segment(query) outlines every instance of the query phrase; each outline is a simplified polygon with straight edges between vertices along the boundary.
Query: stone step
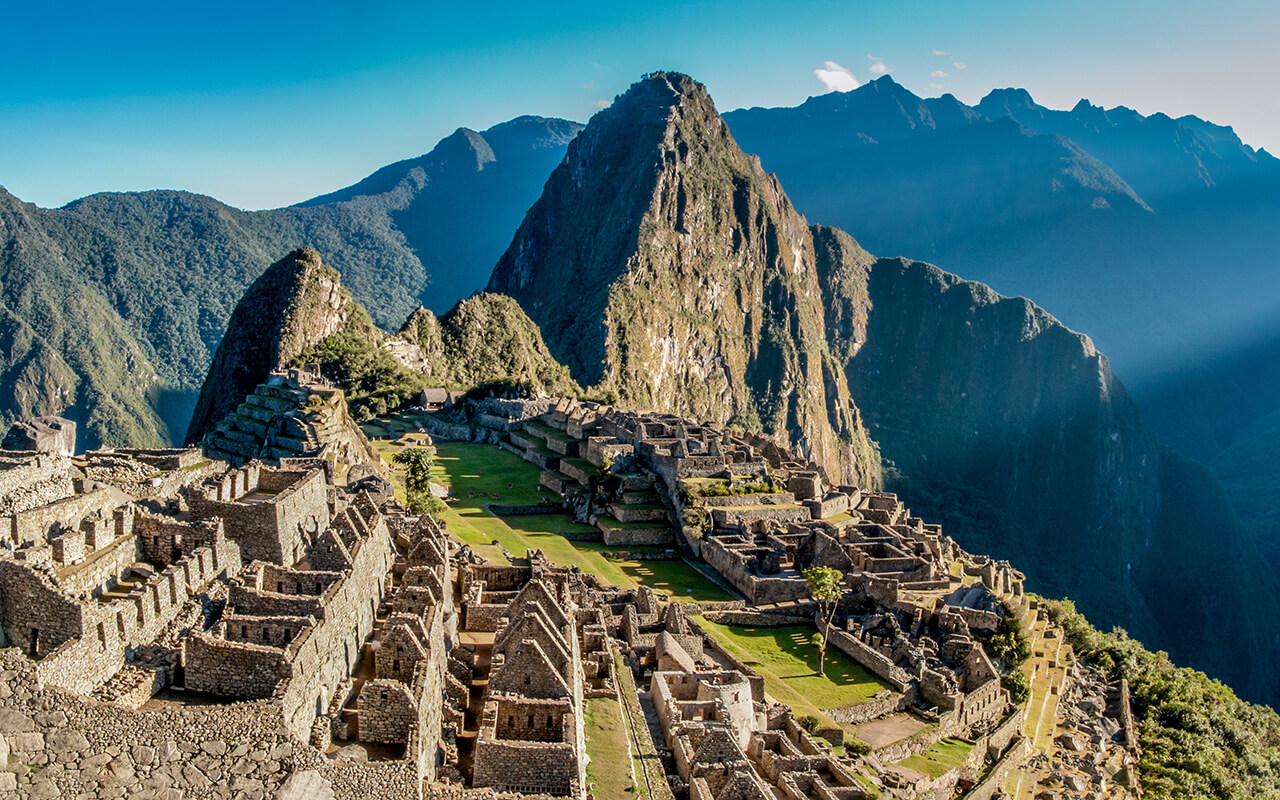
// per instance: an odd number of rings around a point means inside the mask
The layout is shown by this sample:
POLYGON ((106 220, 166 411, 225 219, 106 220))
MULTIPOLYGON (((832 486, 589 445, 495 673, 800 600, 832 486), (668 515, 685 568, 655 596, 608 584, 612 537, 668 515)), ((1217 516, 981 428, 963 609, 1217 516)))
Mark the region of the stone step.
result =
POLYGON ((754 521, 767 519, 784 523, 805 521, 811 518, 809 510, 799 505, 793 503, 787 504, 716 507, 711 509, 713 524, 715 528, 730 528, 745 527, 754 521))
POLYGON ((610 505, 610 512, 617 521, 625 523, 647 522, 660 520, 665 522, 667 518, 667 509, 661 505, 630 505, 617 503, 610 505))
POLYGON ((650 490, 643 490, 641 491, 624 491, 621 495, 621 499, 622 503, 630 505, 658 505, 661 501, 657 493, 650 490))
POLYGON ((663 524, 626 524, 604 517, 597 519, 596 527, 602 532, 605 545, 613 546, 658 545, 674 543, 675 532, 670 526, 663 524))
POLYGON ((559 471, 569 479, 583 486, 588 486, 590 476, 594 473, 596 468, 583 459, 571 458, 562 458, 559 462, 559 471))

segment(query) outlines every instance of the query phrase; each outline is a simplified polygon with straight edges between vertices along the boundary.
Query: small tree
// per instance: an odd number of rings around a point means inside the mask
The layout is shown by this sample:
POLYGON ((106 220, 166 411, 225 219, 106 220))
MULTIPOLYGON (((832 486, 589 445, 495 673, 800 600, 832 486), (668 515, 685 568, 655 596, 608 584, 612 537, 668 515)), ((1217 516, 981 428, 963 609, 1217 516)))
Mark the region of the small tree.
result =
POLYGON ((444 508, 444 503, 431 494, 430 487, 431 482, 430 471, 433 464, 432 455, 427 449, 420 447, 402 449, 391 458, 394 463, 404 468, 407 506, 413 514, 429 514, 437 519, 444 508))
POLYGON ((414 447, 401 450, 393 455, 392 462, 404 468, 406 489, 411 492, 429 492, 430 484, 430 471, 433 464, 433 459, 431 453, 423 447, 414 447))
POLYGON ((825 675, 825 656, 827 641, 825 630, 832 622, 840 599, 843 595, 842 576, 840 572, 830 567, 813 567, 803 572, 811 597, 819 604, 820 616, 824 624, 819 632, 821 639, 816 643, 819 649, 819 674, 825 675))

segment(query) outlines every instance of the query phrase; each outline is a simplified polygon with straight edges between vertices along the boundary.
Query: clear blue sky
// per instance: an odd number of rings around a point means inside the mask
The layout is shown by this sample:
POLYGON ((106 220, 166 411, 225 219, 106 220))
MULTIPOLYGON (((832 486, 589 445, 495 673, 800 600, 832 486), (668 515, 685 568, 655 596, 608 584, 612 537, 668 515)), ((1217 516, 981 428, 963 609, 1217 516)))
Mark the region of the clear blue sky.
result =
POLYGON ((1146 113, 1193 114, 1235 127, 1248 144, 1280 152, 1280 104, 1275 103, 1280 5, 1272 0, 1230 0, 1214 4, 1177 0, 1038 2, 934 0, 791 2, 506 3, 342 1, 183 3, 99 3, 8 4, 0 35, 0 183, 24 200, 51 207, 95 191, 179 188, 205 193, 242 208, 278 207, 347 185, 386 163, 425 152, 459 125, 480 129, 525 112, 583 120, 646 71, 681 70, 706 83, 721 110, 754 105, 794 105, 827 89, 814 72, 833 61, 864 83, 881 67, 923 96, 949 91, 971 104, 993 87, 1024 86, 1044 105, 1067 108, 1083 96, 1108 108, 1121 103, 1146 113))

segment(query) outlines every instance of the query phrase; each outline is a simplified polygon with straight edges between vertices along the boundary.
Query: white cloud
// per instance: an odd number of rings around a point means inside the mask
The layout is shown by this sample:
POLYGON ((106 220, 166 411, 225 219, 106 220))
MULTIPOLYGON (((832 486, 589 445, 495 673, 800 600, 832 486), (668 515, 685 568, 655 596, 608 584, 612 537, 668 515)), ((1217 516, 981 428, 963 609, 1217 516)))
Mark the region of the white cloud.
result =
POLYGON ((887 66, 881 61, 877 61, 869 67, 869 71, 873 74, 878 75, 885 75, 893 71, 896 68, 892 66, 887 66))
POLYGON ((966 69, 967 65, 961 62, 953 62, 953 66, 957 69, 962 70, 966 69))
POLYGON ((929 88, 940 92, 945 88, 943 84, 936 83, 929 84, 929 88))
POLYGON ((944 71, 940 70, 935 70, 930 73, 930 76, 934 78, 945 78, 950 77, 948 73, 944 71))
POLYGON ((596 80, 592 80, 588 82, 581 85, 584 90, 589 90, 594 88, 596 84, 596 80))
POLYGON ((603 109, 609 107, 611 104, 609 100, 600 99, 593 101, 592 105, 599 109, 603 109))
POLYGON ((814 74, 824 85, 828 91, 836 91, 845 92, 853 90, 859 86, 859 82, 850 70, 833 61, 829 60, 824 62, 823 68, 814 69, 814 74))
POLYGON ((932 50, 932 53, 937 56, 944 56, 950 54, 946 51, 938 50, 934 49, 936 50, 932 50))

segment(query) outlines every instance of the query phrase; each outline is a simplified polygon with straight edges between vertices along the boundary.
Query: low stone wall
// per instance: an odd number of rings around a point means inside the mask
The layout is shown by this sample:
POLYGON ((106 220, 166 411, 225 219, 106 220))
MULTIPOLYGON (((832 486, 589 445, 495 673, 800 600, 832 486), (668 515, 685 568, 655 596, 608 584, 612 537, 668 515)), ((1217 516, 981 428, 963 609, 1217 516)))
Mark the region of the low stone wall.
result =
POLYGON ((674 533, 671 528, 661 526, 637 528, 630 527, 612 528, 601 524, 600 528, 605 544, 611 546, 659 546, 672 544, 674 533))
POLYGON ((831 626, 827 626, 823 633, 829 644, 847 655, 857 663, 892 685, 900 692, 905 691, 912 679, 906 671, 896 666, 885 656, 857 639, 850 634, 831 626))
POLYGON ((506 436, 506 432, 460 423, 452 423, 429 414, 424 414, 422 418, 424 430, 435 439, 483 443, 496 443, 500 441, 506 436))
POLYGON ((639 561, 654 560, 673 560, 676 556, 675 550, 670 549, 655 551, 606 550, 599 551, 603 557, 610 560, 635 560, 639 561))
POLYGON ((1030 740, 1024 737, 1020 737, 992 768, 987 777, 967 793, 962 796, 961 800, 989 800, 1001 792, 1005 784, 1005 779, 1009 772, 1016 768, 1029 757, 1033 750, 1030 740))
POLYGON ((503 504, 492 502, 487 502, 482 504, 481 508, 498 517, 511 516, 526 516, 556 514, 565 510, 559 503, 549 504, 538 503, 518 505, 510 504, 503 504))
POLYGON ((924 729, 909 737, 874 751, 875 756, 881 763, 895 763, 911 756, 920 754, 951 733, 944 724, 937 724, 924 729))
POLYGON ((773 627, 782 627, 811 624, 812 619, 806 616, 796 616, 741 610, 715 611, 706 612, 702 615, 710 620, 719 624, 768 628, 773 627))
POLYGON ((186 677, 186 688, 224 697, 235 698, 260 699, 272 697, 279 683, 292 675, 290 664, 286 661, 284 649, 245 642, 231 642, 205 634, 195 634, 184 640, 182 651, 186 677))
POLYGON ((911 686, 903 693, 894 692, 889 697, 871 700, 857 705, 834 709, 823 709, 825 713, 838 723, 857 725, 890 714, 904 711, 914 705, 919 695, 915 686, 911 686))

